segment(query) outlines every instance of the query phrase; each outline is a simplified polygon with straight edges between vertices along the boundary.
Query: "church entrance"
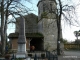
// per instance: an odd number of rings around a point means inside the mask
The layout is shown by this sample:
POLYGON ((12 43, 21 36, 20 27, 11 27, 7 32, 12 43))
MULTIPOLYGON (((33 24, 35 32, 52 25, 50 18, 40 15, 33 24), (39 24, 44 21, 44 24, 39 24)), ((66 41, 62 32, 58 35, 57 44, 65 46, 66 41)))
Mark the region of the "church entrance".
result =
MULTIPOLYGON (((32 38, 32 40, 30 42, 30 47, 33 46, 35 47, 34 51, 40 51, 44 50, 44 43, 43 38, 32 38)), ((31 49, 30 48, 30 50, 31 50, 31 49)))

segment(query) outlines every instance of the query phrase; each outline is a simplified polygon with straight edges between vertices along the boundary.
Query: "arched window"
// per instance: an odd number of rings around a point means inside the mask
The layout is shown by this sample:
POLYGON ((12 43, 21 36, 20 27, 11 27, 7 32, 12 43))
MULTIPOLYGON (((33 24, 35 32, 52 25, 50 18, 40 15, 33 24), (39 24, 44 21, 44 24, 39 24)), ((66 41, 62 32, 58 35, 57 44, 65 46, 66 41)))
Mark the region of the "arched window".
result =
POLYGON ((49 8, 48 3, 43 3, 43 12, 45 12, 49 10, 49 8))
POLYGON ((45 4, 43 4, 43 12, 45 12, 45 4))
POLYGON ((52 12, 52 3, 50 3, 50 12, 52 12))

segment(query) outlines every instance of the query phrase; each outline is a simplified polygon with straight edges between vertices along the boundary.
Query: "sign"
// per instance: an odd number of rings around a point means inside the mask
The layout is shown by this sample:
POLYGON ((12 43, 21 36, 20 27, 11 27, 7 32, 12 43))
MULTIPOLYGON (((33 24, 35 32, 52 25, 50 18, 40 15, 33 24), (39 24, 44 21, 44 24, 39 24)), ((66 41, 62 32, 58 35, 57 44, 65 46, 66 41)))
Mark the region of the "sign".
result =
POLYGON ((60 43, 60 41, 57 42, 60 43))

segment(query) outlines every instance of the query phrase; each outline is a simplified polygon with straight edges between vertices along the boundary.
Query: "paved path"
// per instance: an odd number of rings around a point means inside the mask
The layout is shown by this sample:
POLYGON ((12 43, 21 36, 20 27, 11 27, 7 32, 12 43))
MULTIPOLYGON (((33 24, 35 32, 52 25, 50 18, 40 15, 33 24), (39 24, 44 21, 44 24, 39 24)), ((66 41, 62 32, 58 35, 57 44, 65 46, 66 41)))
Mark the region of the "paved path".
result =
POLYGON ((77 56, 77 58, 80 58, 80 51, 64 51, 64 54, 67 55, 73 56, 77 56))
POLYGON ((58 56, 58 60, 80 60, 80 51, 64 51, 64 55, 60 56, 58 56))

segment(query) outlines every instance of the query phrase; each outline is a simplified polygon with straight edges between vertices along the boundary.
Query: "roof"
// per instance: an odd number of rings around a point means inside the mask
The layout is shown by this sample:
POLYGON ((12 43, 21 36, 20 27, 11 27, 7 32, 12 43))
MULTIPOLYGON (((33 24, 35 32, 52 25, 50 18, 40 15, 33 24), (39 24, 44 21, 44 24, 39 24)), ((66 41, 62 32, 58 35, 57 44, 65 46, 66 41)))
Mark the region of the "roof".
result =
MULTIPOLYGON (((26 33, 26 37, 29 38, 43 38, 44 37, 43 34, 39 33, 26 33)), ((19 34, 20 33, 15 32, 17 33, 13 33, 9 34, 8 38, 18 38, 19 34)))

